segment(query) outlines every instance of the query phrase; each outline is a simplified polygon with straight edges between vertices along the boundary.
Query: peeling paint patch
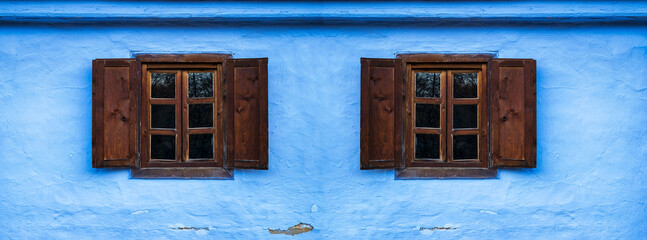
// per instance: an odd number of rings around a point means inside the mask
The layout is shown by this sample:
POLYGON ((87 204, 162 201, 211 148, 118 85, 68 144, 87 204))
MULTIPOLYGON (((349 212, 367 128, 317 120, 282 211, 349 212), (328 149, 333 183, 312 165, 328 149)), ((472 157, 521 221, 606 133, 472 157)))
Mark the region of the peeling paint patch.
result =
POLYGON ((131 215, 136 215, 150 212, 147 210, 140 210, 138 211, 132 212, 131 215))
POLYGON ((198 235, 206 235, 210 230, 210 228, 208 227, 189 227, 179 226, 177 227, 171 227, 171 229, 178 231, 193 231, 198 235))
POLYGON ((312 231, 314 229, 312 225, 305 223, 300 223, 298 224, 288 228, 287 230, 277 229, 268 229, 271 235, 272 234, 279 234, 292 235, 292 236, 312 231))
POLYGON ((209 231, 209 228, 207 227, 200 228, 192 227, 174 227, 171 229, 178 230, 193 230, 197 231, 200 230, 204 230, 209 231))
POLYGON ((498 215, 498 213, 493 211, 487 210, 482 210, 479 212, 493 215, 498 215))
POLYGON ((430 228, 424 227, 420 227, 419 230, 423 235, 429 235, 433 234, 434 231, 446 231, 457 230, 458 228, 459 227, 454 227, 446 225, 447 226, 441 227, 434 227, 430 228))

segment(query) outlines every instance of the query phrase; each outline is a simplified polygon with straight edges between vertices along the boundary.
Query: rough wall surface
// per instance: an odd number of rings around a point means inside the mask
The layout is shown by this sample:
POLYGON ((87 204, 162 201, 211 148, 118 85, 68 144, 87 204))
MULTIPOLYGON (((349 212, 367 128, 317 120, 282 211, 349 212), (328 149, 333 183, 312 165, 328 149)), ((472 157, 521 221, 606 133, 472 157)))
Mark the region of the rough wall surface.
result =
MULTIPOLYGON (((95 24, 2 22, 0 17, 0 218, 0 239, 176 239, 199 238, 238 239, 647 239, 647 26, 640 24, 559 24, 430 24, 379 24, 352 22, 345 24, 265 24, 261 22, 216 24, 188 23, 138 26, 132 23, 95 24), (97 58, 127 58, 136 53, 188 53, 209 52, 233 53, 236 58, 269 57, 269 171, 235 170, 235 180, 152 180, 130 179, 130 171, 91 169, 91 60, 97 58), (502 58, 533 58, 537 60, 538 168, 526 170, 501 170, 496 180, 394 180, 394 170, 360 171, 360 57, 393 58, 395 54, 412 52, 455 53, 493 53, 502 58)), ((36 6, 0 2, 0 13, 28 12, 36 6)), ((607 8, 597 15, 613 16, 615 8, 633 9, 631 3, 594 3, 607 8)), ((371 10, 371 3, 354 3, 357 10, 371 10)), ((460 13, 461 2, 443 6, 460 13)), ((275 3, 290 12, 290 2, 275 3)), ((173 7, 174 2, 158 2, 157 6, 173 7)))

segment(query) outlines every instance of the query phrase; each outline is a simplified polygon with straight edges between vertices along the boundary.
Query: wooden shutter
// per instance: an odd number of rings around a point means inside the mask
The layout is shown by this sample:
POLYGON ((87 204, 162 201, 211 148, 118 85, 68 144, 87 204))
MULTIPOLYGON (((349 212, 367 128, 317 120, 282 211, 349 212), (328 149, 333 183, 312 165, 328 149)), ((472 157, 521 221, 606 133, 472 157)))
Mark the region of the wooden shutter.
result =
POLYGON ((137 111, 137 95, 139 87, 139 63, 134 59, 98 59, 93 61, 92 112, 92 167, 97 168, 128 167, 133 167, 137 158, 137 135, 138 116, 137 111))
POLYGON ((402 159, 402 86, 403 82, 402 69, 403 64, 401 59, 373 59, 361 58, 361 65, 361 169, 392 168, 396 167, 396 162, 402 159))
POLYGON ((536 61, 531 59, 493 59, 490 65, 491 73, 491 84, 492 154, 494 166, 503 167, 536 168, 536 61))
POLYGON ((268 85, 267 58, 259 59, 227 59, 225 64, 226 66, 226 82, 227 126, 227 160, 230 168, 241 168, 264 169, 268 169, 268 107, 267 103, 268 85))

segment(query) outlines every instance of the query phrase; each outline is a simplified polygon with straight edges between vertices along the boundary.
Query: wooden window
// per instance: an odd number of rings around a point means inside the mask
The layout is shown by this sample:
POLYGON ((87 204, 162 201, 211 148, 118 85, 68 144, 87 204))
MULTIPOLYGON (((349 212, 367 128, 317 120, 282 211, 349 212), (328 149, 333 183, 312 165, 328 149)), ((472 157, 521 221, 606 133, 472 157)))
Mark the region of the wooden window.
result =
POLYGON ((183 64, 170 68, 162 64, 142 64, 143 80, 142 96, 144 100, 142 106, 142 156, 141 167, 222 167, 222 155, 214 154, 221 152, 223 139, 222 128, 222 120, 223 114, 216 114, 222 111, 222 101, 218 101, 221 94, 222 76, 222 64, 209 65, 201 64, 183 64))
POLYGON ((406 54, 394 59, 362 59, 362 100, 361 169, 395 168, 398 179, 450 178, 491 178, 497 176, 497 167, 536 167, 535 84, 535 61, 527 59, 494 59, 492 55, 478 54, 445 55, 441 54, 406 54))
POLYGON ((486 64, 454 64, 450 67, 446 64, 410 64, 407 68, 406 91, 409 92, 406 105, 412 114, 406 117, 407 133, 406 166, 419 167, 448 166, 464 167, 466 166, 487 167, 486 154, 487 133, 483 131, 486 126, 487 112, 482 104, 482 99, 486 99, 483 74, 486 64))
POLYGON ((231 55, 213 54, 190 54, 184 55, 144 54, 132 59, 98 59, 93 62, 93 168, 116 167, 132 168, 132 177, 137 178, 187 178, 228 179, 233 177, 232 168, 267 169, 267 59, 230 59, 231 55))

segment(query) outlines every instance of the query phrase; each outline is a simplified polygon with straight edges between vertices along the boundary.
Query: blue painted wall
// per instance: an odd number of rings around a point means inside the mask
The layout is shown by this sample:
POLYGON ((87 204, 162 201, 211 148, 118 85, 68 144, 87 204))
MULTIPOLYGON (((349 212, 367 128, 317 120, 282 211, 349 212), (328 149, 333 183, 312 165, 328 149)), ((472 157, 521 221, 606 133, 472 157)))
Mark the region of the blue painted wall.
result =
POLYGON ((647 239, 647 26, 622 19, 647 13, 644 3, 579 3, 524 2, 488 5, 483 3, 332 3, 323 9, 320 3, 234 3, 189 3, 177 12, 162 12, 177 6, 177 2, 140 3, 136 2, 80 2, 73 5, 64 2, 28 3, 0 2, 0 239, 168 239, 207 238, 226 239, 564 239, 647 239), (130 171, 91 169, 91 60, 97 58, 128 58, 137 53, 192 53, 197 52, 233 53, 235 58, 269 57, 269 171, 235 170, 235 180, 152 180, 130 179, 130 171), (392 58, 398 53, 416 52, 493 53, 502 58, 533 58, 537 60, 538 168, 500 171, 498 180, 394 180, 394 170, 360 171, 360 57, 392 58), (340 24, 268 22, 250 17, 250 22, 239 22, 247 16, 259 15, 270 19, 293 15, 307 20, 325 16, 347 18, 340 24), (376 23, 361 18, 397 15, 395 21, 408 13, 429 16, 424 23, 376 23), (179 17, 163 24, 133 22, 124 16, 139 11, 158 17, 179 17), (294 236, 269 234, 268 229, 285 229, 301 222, 311 224, 315 230, 294 236), (231 9, 230 23, 191 22, 190 14, 216 16, 231 9), (576 17, 570 23, 536 18, 565 15, 576 17), (492 24, 470 22, 469 16, 495 17, 492 24), (63 16, 103 17, 77 24, 63 16), (457 23, 442 23, 442 13, 457 17, 457 23), (597 20, 581 16, 601 16, 607 20, 597 20), (429 11, 416 13, 416 7, 425 7, 429 11), (532 18, 514 20, 526 13, 532 18))

